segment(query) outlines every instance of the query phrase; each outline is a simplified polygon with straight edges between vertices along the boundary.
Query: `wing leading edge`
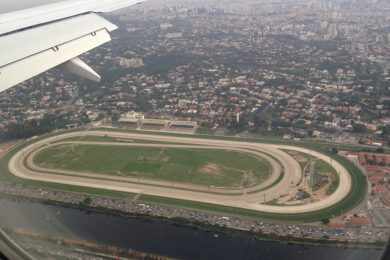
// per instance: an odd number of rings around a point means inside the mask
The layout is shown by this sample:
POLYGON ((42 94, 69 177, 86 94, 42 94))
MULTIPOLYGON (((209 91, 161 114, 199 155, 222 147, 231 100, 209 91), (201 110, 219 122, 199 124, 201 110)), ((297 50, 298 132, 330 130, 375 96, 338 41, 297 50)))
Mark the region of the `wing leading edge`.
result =
POLYGON ((101 77, 86 64, 77 57, 111 40, 109 33, 118 28, 113 24, 95 13, 111 11, 142 2, 143 0, 86 0, 82 1, 68 1, 24 10, 6 14, 0 16, 0 92, 50 69, 62 64, 63 68, 73 73, 91 80, 99 81, 101 77))

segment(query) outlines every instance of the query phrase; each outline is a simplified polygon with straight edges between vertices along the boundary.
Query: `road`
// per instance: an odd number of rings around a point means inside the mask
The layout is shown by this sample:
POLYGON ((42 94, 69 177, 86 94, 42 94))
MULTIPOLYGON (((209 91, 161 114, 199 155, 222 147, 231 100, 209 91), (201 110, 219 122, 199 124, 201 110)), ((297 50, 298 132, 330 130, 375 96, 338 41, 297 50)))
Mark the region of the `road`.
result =
POLYGON ((32 144, 18 151, 11 159, 9 163, 10 172, 16 176, 26 179, 57 183, 127 192, 139 194, 145 194, 194 201, 253 210, 271 213, 292 214, 312 212, 327 208, 339 202, 348 195, 352 187, 351 177, 347 170, 339 163, 326 155, 305 148, 292 146, 232 141, 158 135, 147 135, 139 133, 132 133, 97 131, 89 131, 87 132, 74 132, 50 137, 32 144), (281 164, 284 171, 283 180, 265 190, 259 192, 234 196, 230 194, 215 194, 201 191, 180 189, 174 187, 156 186, 140 183, 125 182, 111 177, 105 178, 97 178, 97 176, 75 175, 68 175, 57 172, 37 171, 26 167, 25 161, 31 153, 43 147, 68 138, 87 136, 107 136, 118 138, 165 142, 187 145, 187 146, 196 145, 223 149, 244 150, 270 156, 274 158, 281 164), (335 168, 339 175, 340 184, 334 193, 320 201, 314 202, 309 204, 292 206, 280 206, 263 204, 265 200, 269 201, 284 195, 294 190, 301 177, 302 169, 297 161, 280 149, 287 149, 305 153, 327 162, 335 168))

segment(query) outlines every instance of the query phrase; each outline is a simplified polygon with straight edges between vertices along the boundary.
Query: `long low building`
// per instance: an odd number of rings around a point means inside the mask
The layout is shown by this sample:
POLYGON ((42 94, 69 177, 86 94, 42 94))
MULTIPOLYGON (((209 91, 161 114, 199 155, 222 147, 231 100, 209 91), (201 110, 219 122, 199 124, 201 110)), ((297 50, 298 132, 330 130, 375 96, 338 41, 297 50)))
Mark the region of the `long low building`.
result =
POLYGON ((169 122, 169 127, 180 128, 196 128, 198 127, 198 123, 193 121, 173 121, 169 122))

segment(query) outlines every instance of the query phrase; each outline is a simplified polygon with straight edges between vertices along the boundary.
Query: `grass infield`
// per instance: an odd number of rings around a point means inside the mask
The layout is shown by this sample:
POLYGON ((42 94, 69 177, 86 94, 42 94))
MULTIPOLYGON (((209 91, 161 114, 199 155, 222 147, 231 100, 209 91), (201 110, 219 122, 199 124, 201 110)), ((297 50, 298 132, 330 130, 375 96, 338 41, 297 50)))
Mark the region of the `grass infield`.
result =
POLYGON ((110 145, 82 144, 61 144, 56 146, 52 146, 41 151, 34 157, 34 162, 42 168, 57 169, 78 172, 91 172, 101 174, 146 179, 219 187, 250 187, 259 184, 271 175, 271 166, 266 160, 246 153, 216 149, 202 149, 147 147, 131 147, 110 145))

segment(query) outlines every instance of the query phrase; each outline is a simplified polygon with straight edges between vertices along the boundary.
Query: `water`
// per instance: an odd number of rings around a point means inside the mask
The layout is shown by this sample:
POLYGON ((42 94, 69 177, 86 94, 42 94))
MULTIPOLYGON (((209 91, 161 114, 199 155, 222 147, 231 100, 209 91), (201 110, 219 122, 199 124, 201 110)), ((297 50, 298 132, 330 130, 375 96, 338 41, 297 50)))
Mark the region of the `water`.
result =
POLYGON ((324 260, 347 260, 351 259, 358 260, 368 259, 372 260, 379 259, 382 251, 371 249, 348 249, 328 247, 289 245, 284 243, 265 241, 259 241, 248 235, 233 235, 217 234, 187 227, 181 227, 158 220, 145 220, 137 218, 126 218, 98 213, 85 212, 81 210, 21 201, 17 201, 6 199, 0 199, 0 226, 11 228, 22 228, 49 235, 86 240, 91 240, 123 248, 131 248, 135 250, 159 254, 184 259, 259 259, 263 260, 274 259, 303 260, 307 259, 324 260))

